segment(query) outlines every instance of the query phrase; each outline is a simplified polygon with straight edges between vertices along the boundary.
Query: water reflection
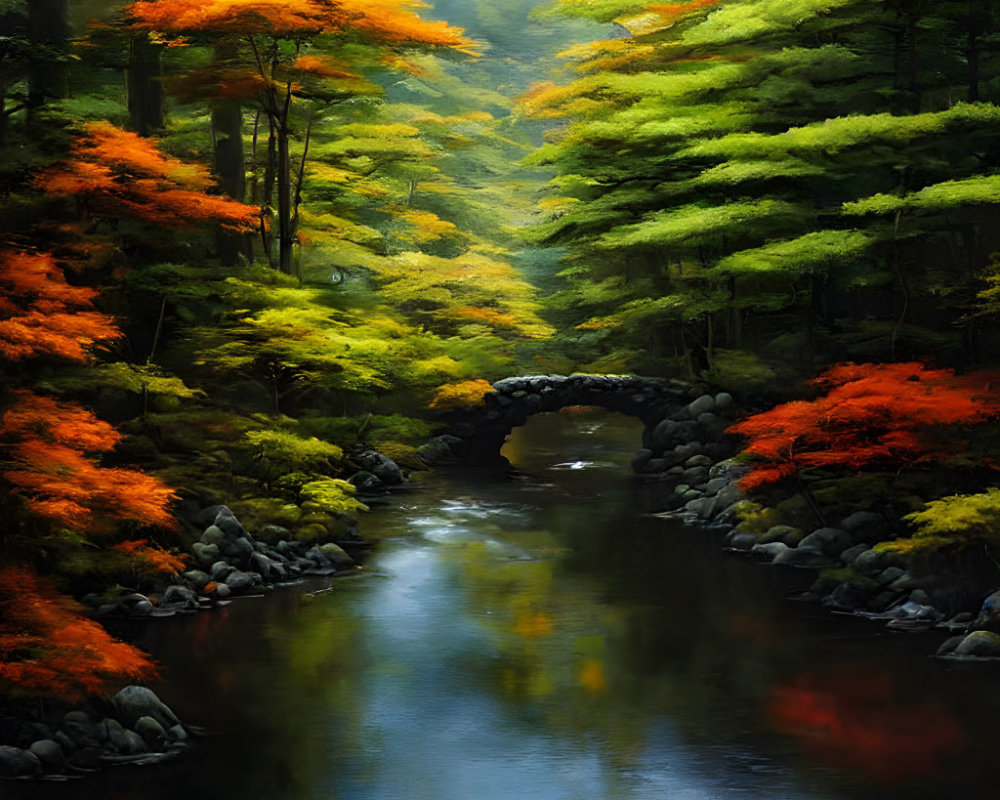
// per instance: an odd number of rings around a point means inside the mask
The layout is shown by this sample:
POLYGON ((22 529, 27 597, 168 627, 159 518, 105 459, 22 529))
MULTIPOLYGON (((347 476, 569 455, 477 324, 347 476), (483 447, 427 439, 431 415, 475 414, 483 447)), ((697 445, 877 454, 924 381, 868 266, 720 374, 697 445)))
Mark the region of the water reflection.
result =
POLYGON ((215 733, 184 757, 161 768, 116 771, 65 787, 17 788, 14 797, 151 800, 212 800, 242 796, 263 800, 752 800, 981 796, 1000 771, 989 744, 999 703, 985 671, 962 673, 923 657, 935 644, 926 637, 882 637, 863 621, 812 617, 783 598, 792 587, 779 573, 723 555, 712 536, 642 515, 646 491, 624 468, 639 442, 639 423, 617 416, 535 417, 503 451, 519 471, 514 479, 456 473, 407 498, 405 507, 375 511, 365 528, 383 539, 364 576, 337 581, 329 595, 306 595, 320 584, 235 603, 223 612, 165 621, 146 630, 146 643, 167 666, 167 681, 157 690, 184 716, 215 733))

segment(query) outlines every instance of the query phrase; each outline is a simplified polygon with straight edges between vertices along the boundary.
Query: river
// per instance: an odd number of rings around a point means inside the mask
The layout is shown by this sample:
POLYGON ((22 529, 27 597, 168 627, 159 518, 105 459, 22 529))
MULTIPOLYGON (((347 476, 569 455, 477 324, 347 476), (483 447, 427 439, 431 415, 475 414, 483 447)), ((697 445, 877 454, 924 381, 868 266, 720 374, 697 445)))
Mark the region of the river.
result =
POLYGON ((322 580, 238 601, 218 611, 148 623, 141 642, 164 664, 165 679, 155 688, 183 719, 207 730, 195 747, 163 766, 118 768, 68 783, 22 787, 16 797, 86 800, 544 800, 784 800, 993 797, 1000 769, 993 739, 1000 696, 992 689, 997 667, 946 664, 929 658, 941 634, 888 634, 876 625, 788 600, 809 576, 778 571, 721 552, 719 535, 648 516, 648 489, 628 472, 628 460, 638 447, 640 423, 614 414, 539 415, 513 435, 504 452, 516 469, 512 475, 458 470, 439 475, 419 491, 396 495, 363 520, 365 533, 379 542, 362 575, 338 580, 326 594, 322 580))

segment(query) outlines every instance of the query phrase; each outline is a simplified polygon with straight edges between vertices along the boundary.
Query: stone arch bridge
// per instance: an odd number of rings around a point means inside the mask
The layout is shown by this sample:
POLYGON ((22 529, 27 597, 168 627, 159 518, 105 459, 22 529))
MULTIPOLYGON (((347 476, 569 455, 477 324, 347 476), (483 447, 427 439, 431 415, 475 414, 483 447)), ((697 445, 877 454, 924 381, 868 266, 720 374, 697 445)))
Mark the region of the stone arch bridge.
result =
POLYGON ((495 382, 480 408, 449 413, 450 434, 438 439, 457 456, 477 460, 496 459, 507 436, 513 428, 524 424, 531 415, 576 405, 597 406, 640 419, 644 425, 641 451, 633 463, 638 472, 657 473, 681 464, 693 455, 704 453, 709 446, 716 448, 720 457, 724 457, 723 431, 732 422, 733 399, 726 393, 710 394, 705 387, 665 378, 585 374, 567 375, 530 375, 505 378, 495 382))

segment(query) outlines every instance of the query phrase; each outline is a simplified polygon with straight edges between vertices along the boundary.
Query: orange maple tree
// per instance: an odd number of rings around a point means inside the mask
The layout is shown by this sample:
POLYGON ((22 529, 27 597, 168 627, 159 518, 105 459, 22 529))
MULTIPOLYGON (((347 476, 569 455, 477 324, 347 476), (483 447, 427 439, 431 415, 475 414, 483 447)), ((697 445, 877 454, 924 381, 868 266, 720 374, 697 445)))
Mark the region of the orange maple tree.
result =
POLYGON ((85 124, 83 137, 72 146, 69 159, 42 172, 36 184, 48 194, 74 196, 85 216, 103 219, 133 219, 170 228, 181 229, 197 224, 213 223, 235 231, 253 231, 260 214, 259 209, 207 191, 213 184, 210 174, 204 167, 174 158, 161 152, 155 139, 145 138, 102 121, 85 124))
MULTIPOLYGON (((443 22, 422 19, 415 11, 427 6, 418 0, 143 0, 129 4, 124 11, 133 29, 150 32, 173 44, 204 44, 230 54, 230 63, 215 65, 217 76, 199 83, 217 86, 218 96, 247 101, 254 104, 267 121, 269 132, 263 202, 268 214, 275 200, 279 269, 291 273, 305 158, 308 154, 311 123, 306 123, 302 159, 297 178, 293 180, 290 146, 293 130, 293 100, 303 97, 347 97, 362 91, 360 78, 349 67, 321 54, 305 52, 321 39, 325 47, 333 40, 359 42, 392 48, 446 48, 472 54, 475 44, 464 36, 462 29, 443 22), (347 82, 341 89, 307 88, 305 83, 318 80, 322 82, 347 82)), ((266 254, 271 259, 271 234, 262 227, 261 236, 266 254)))
POLYGON ((112 449, 123 436, 113 427, 79 405, 66 403, 25 390, 18 390, 14 393, 15 403, 0 418, 0 438, 7 446, 6 467, 2 477, 21 494, 32 512, 74 531, 106 530, 111 519, 136 521, 143 524, 172 527, 176 524, 167 507, 175 495, 173 490, 157 478, 138 470, 100 466, 97 455, 112 449))
POLYGON ((944 444, 934 443, 928 435, 942 426, 975 424, 1000 415, 1000 394, 994 389, 1000 376, 994 372, 974 372, 959 376, 951 369, 932 369, 919 362, 882 364, 839 364, 825 371, 811 382, 828 392, 817 400, 790 402, 742 420, 727 430, 750 438, 744 453, 752 457, 753 469, 739 482, 742 489, 751 490, 777 482, 809 468, 829 467, 854 470, 881 467, 893 469, 955 454, 953 440, 944 444))
POLYGON ((73 702, 104 693, 118 682, 153 678, 158 671, 154 662, 142 651, 109 635, 101 625, 83 616, 84 609, 70 598, 59 593, 52 582, 41 577, 28 568, 12 566, 0 570, 0 683, 18 692, 58 698, 73 702))
POLYGON ((52 254, 27 251, 0 252, 0 347, 0 355, 12 362, 34 357, 53 356, 83 363, 88 359, 88 352, 96 343, 112 341, 120 336, 120 331, 110 317, 95 310, 92 302, 98 291, 87 287, 70 285, 52 254))

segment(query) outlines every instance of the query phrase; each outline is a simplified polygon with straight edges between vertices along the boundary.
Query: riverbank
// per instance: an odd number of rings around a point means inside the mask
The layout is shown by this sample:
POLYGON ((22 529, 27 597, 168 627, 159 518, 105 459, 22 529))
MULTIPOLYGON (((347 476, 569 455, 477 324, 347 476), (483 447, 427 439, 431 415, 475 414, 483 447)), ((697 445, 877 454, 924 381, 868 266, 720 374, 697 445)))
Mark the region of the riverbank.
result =
POLYGON ((724 542, 728 550, 779 568, 810 570, 818 575, 812 585, 795 599, 819 604, 833 612, 850 614, 884 624, 890 631, 938 630, 946 637, 936 652, 937 657, 960 660, 1000 659, 1000 594, 996 579, 973 574, 960 579, 932 566, 877 547, 880 543, 897 537, 902 526, 899 520, 873 510, 854 510, 830 524, 808 525, 812 510, 801 496, 784 496, 771 506, 755 502, 740 489, 740 481, 751 469, 735 457, 739 442, 725 432, 739 414, 728 394, 704 395, 655 425, 645 443, 649 445, 632 460, 633 470, 656 486, 664 509, 656 515, 690 524, 727 532, 724 542))

